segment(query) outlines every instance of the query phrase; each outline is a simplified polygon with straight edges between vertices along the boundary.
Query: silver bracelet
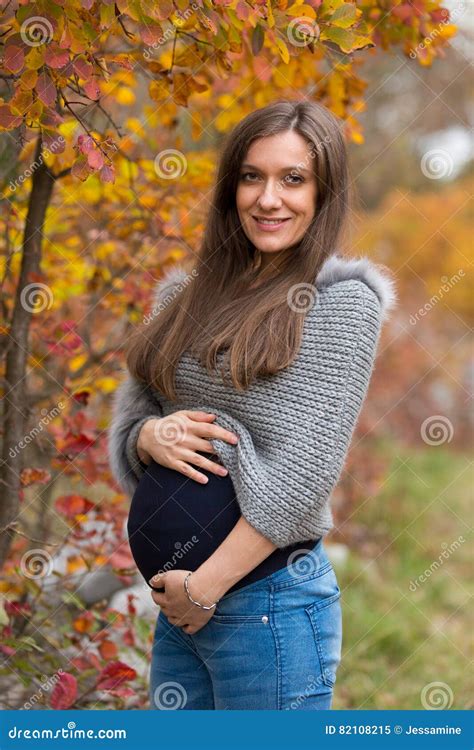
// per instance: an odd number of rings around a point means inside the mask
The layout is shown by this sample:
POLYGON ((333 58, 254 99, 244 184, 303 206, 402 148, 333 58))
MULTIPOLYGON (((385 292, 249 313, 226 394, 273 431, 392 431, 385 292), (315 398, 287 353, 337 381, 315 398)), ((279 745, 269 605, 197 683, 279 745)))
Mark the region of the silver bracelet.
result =
POLYGON ((194 600, 190 594, 188 587, 188 578, 191 576, 192 572, 189 572, 185 578, 184 581, 184 587, 187 594, 189 600, 194 604, 205 610, 209 610, 215 607, 217 603, 219 600, 213 604, 208 606, 202 604, 194 600))

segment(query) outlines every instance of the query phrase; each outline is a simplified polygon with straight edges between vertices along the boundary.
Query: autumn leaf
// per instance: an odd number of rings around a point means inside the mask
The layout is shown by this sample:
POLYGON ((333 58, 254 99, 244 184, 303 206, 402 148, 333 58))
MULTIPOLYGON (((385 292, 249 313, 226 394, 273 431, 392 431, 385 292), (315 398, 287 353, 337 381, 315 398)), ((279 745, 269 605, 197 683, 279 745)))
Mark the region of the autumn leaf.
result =
POLYGON ((50 706, 55 710, 62 710, 69 709, 74 703, 77 697, 77 680, 73 675, 67 672, 62 672, 59 676, 51 695, 50 702, 50 706))
POLYGON ((57 512, 72 520, 76 515, 88 513, 91 509, 95 507, 95 504, 83 496, 75 494, 71 494, 69 495, 64 495, 57 498, 55 502, 55 508, 57 512))
POLYGON ((100 674, 97 683, 97 689, 102 690, 116 689, 119 686, 128 681, 135 679, 137 675, 136 671, 121 661, 116 661, 107 665, 100 674))

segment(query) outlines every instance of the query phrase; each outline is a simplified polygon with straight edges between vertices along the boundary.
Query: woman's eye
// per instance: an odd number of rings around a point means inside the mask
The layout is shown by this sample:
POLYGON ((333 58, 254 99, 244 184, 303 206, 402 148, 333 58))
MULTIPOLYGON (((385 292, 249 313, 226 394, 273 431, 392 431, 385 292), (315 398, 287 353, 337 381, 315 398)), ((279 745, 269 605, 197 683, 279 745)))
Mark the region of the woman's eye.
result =
MULTIPOLYGON (((286 184, 295 185, 304 182, 304 180, 301 176, 294 174, 290 173, 283 178, 283 182, 286 182, 286 184)), ((251 172, 241 173, 241 180, 253 182, 253 179, 248 180, 248 178, 252 178, 257 177, 258 179, 258 174, 251 172)))
POLYGON ((303 182, 303 178, 302 178, 298 175, 294 174, 287 175, 287 177, 294 179, 295 179, 299 182, 291 182, 288 184, 298 184, 302 182, 303 182))

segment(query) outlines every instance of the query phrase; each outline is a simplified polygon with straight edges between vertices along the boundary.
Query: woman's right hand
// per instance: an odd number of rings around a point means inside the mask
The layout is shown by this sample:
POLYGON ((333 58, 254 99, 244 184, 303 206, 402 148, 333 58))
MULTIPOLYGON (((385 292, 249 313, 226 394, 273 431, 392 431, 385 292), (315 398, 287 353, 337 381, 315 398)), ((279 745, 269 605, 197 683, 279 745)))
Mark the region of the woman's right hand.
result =
POLYGON ((206 412, 190 410, 180 410, 166 417, 160 418, 151 418, 145 422, 140 431, 137 442, 137 452, 142 461, 149 463, 152 459, 162 465, 180 472, 186 476, 201 483, 207 483, 208 477, 196 470, 192 465, 202 468, 221 476, 226 476, 228 472, 222 465, 197 453, 197 451, 216 453, 209 439, 221 439, 235 445, 238 441, 238 436, 231 432, 217 425, 211 423, 217 416, 206 412))

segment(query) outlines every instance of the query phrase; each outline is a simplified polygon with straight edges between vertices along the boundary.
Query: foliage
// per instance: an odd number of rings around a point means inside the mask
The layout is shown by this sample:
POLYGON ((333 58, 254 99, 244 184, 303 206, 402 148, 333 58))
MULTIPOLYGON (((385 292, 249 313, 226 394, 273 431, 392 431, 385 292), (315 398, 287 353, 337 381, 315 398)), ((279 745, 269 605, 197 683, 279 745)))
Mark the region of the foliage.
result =
MULTIPOLYGON (((3 413, 3 468, 13 465, 4 485, 15 498, 0 526, 15 532, 0 551, 0 562, 6 557, 0 614, 3 663, 0 674, 21 682, 26 691, 36 688, 34 705, 64 708, 143 706, 147 696, 143 676, 151 643, 151 624, 137 615, 131 600, 126 615, 108 609, 106 601, 87 607, 76 594, 79 577, 103 566, 129 585, 132 562, 123 529, 127 510, 107 467, 106 440, 110 397, 121 377, 120 349, 132 326, 142 319, 156 278, 166 266, 193 250, 204 227, 207 195, 211 189, 219 137, 248 112, 278 98, 314 98, 344 119, 347 139, 360 144, 364 139, 357 117, 365 108, 365 82, 359 75, 360 62, 376 48, 387 52, 398 47, 414 65, 430 65, 456 30, 438 0, 395 1, 288 0, 227 0, 103 2, 65 0, 57 2, 6 4, 0 31, 4 69, 0 76, 0 127, 7 144, 8 176, 2 191, 1 334, 3 413), (64 595, 53 612, 41 569, 31 576, 24 562, 39 547, 44 566, 64 552, 65 570, 54 575, 64 595), (47 689, 38 681, 47 675, 47 689)), ((405 219, 394 225, 394 243, 405 219)), ((376 476, 383 466, 369 463, 376 476)), ((429 215, 438 216, 434 202, 429 215)))

